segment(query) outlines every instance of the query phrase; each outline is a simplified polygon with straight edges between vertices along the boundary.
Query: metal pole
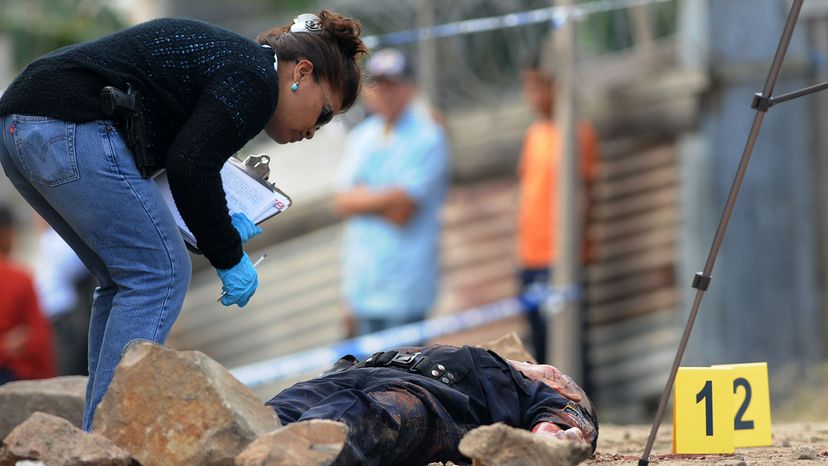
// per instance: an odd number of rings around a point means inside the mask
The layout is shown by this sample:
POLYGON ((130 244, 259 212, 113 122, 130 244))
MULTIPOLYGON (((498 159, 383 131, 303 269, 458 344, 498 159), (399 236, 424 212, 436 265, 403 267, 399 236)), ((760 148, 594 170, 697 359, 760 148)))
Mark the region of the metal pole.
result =
POLYGON ((650 6, 646 4, 631 7, 630 12, 633 25, 633 30, 636 47, 645 50, 652 50, 654 43, 654 35, 650 6))
MULTIPOLYGON (((558 221, 558 257, 550 278, 554 286, 560 289, 579 285, 581 280, 581 241, 582 237, 581 218, 581 180, 577 141, 577 117, 575 89, 575 21, 568 18, 556 33, 556 60, 558 64, 555 83, 555 112, 554 119, 562 138, 558 184, 557 199, 558 221)), ((582 364, 582 333, 580 299, 566 303, 549 319, 548 348, 551 353, 549 360, 577 381, 583 383, 582 364)), ((564 0, 556 4, 565 7, 572 4, 572 0, 564 0)))
MULTIPOLYGON (((823 130, 825 116, 828 112, 828 95, 822 94, 817 97, 811 110, 812 131, 814 147, 812 151, 814 155, 814 173, 815 185, 818 195, 815 212, 821 231, 828 231, 828 217, 821 207, 828 198, 828 187, 821 180, 828 179, 828 137, 823 130)), ((820 14, 811 16, 806 24, 807 28, 811 52, 818 58, 814 81, 828 81, 828 64, 825 60, 828 54, 828 11, 820 14)), ((828 263, 828 240, 820 234, 819 241, 821 264, 819 272, 818 282, 823 283, 828 274, 826 267, 828 263)), ((828 290, 824 286, 821 292, 822 303, 828 302, 828 290)), ((823 313, 822 329, 824 334, 828 334, 828 322, 823 313)))
MULTIPOLYGON (((420 92, 432 109, 437 101, 436 42, 434 38, 430 37, 426 37, 418 42, 417 57, 417 63, 418 83, 420 92)), ((436 9, 435 0, 421 0, 417 15, 418 26, 421 30, 427 28, 433 27, 435 23, 436 9)))
MULTIPOLYGON (((703 272, 697 273, 693 282, 693 287, 697 289, 696 295, 664 390, 661 396, 660 401, 652 427, 643 453, 639 461, 639 466, 648 466, 652 447, 674 384, 675 378, 686 348, 704 293, 709 285, 713 268, 742 182, 765 114, 763 110, 757 109, 751 129, 718 227, 703 272)), ((793 33, 803 0, 794 0, 785 25, 762 92, 764 98, 771 98, 789 43, 793 33)))

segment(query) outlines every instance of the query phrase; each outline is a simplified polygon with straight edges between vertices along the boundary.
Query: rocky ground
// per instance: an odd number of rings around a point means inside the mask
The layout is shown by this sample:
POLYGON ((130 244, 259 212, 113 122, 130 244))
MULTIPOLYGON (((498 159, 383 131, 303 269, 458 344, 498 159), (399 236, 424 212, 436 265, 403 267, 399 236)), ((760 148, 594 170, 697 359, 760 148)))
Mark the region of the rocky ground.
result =
MULTIPOLYGON (((715 464, 724 466, 781 465, 803 466, 821 464, 828 464, 828 422, 785 422, 773 424, 773 443, 771 447, 740 448, 732 455, 671 455, 672 427, 664 425, 659 431, 650 460, 650 464, 662 466, 715 464)), ((599 443, 595 457, 584 464, 591 465, 636 465, 644 449, 650 429, 650 425, 632 425, 628 426, 602 425, 600 430, 599 443)))
MULTIPOLYGON (((219 364, 200 352, 180 352, 145 342, 136 342, 125 352, 112 384, 97 412, 94 435, 79 430, 86 380, 82 376, 10 383, 0 387, 0 466, 31 464, 54 466, 125 466, 214 465, 259 466, 265 465, 318 466, 330 465, 345 443, 344 425, 327 421, 296 423, 280 428, 275 414, 219 364), (23 460, 40 460, 29 464, 23 460)), ((828 405, 824 388, 828 383, 828 366, 809 370, 807 381, 799 378, 786 403, 773 409, 773 445, 759 448, 743 448, 730 455, 671 455, 672 431, 670 424, 661 427, 649 463, 656 465, 807 465, 828 463, 828 405)), ((485 426, 468 435, 460 446, 461 453, 476 460, 475 465, 506 466, 637 465, 649 433, 649 425, 601 425, 597 455, 580 463, 590 450, 568 442, 547 441, 526 431, 499 426, 485 426)), ((483 345, 517 361, 532 360, 517 337, 512 333, 483 345)))

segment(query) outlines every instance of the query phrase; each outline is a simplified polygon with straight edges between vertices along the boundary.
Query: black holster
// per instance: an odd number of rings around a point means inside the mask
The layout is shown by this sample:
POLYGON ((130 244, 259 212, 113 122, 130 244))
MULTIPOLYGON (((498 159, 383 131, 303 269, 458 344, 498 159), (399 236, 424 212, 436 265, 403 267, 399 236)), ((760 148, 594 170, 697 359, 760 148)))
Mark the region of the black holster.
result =
POLYGON ((150 150, 152 145, 147 133, 139 92, 133 89, 131 85, 127 84, 127 93, 109 85, 102 89, 100 95, 102 107, 104 114, 113 118, 118 128, 125 137, 126 144, 132 153, 137 167, 143 178, 148 178, 153 175, 158 168, 150 150))

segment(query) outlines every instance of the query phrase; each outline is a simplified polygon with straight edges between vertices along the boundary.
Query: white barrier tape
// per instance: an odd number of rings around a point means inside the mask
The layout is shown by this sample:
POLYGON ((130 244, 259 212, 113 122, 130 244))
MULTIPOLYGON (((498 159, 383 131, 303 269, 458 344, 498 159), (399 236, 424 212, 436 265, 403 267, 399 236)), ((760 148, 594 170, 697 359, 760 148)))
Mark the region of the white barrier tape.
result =
POLYGON ((405 325, 332 344, 236 368, 229 371, 242 383, 251 388, 316 371, 320 372, 328 368, 342 356, 350 353, 360 359, 377 352, 396 347, 411 346, 439 336, 450 334, 523 313, 531 306, 545 301, 548 311, 554 313, 561 309, 563 304, 577 300, 581 291, 576 286, 553 293, 542 293, 535 290, 516 298, 510 298, 450 315, 405 325))
POLYGON ((504 15, 458 21, 430 27, 363 37, 363 42, 371 49, 379 47, 395 46, 422 41, 428 39, 450 37, 460 35, 517 27, 545 22, 550 22, 553 29, 560 27, 570 18, 577 21, 583 20, 589 15, 640 6, 676 0, 599 0, 591 2, 565 6, 555 6, 504 15))

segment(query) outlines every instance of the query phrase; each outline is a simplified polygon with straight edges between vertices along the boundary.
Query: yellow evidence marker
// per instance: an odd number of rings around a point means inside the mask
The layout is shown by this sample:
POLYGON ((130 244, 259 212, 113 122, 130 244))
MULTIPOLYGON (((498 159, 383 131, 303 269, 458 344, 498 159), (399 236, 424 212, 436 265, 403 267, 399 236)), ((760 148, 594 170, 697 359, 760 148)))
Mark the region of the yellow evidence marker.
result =
POLYGON ((772 445, 770 396, 767 362, 756 363, 723 365, 714 365, 713 368, 729 368, 733 370, 731 386, 734 399, 734 441, 737 448, 743 447, 766 446, 772 445))
POLYGON ((735 448, 734 437, 734 397, 732 392, 733 380, 733 368, 682 367, 678 369, 674 387, 673 452, 677 454, 733 453, 735 448))

